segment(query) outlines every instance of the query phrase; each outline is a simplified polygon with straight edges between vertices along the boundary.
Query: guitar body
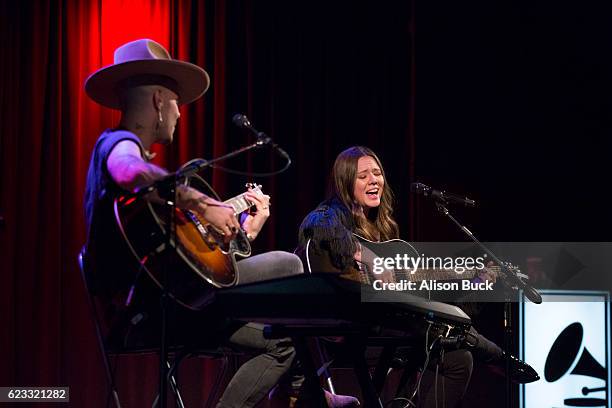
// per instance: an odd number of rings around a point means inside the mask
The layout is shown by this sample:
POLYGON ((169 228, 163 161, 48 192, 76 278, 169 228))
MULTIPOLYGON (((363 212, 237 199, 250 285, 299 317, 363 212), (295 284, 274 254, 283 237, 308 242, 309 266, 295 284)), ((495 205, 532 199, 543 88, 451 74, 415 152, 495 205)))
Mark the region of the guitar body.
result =
MULTIPOLYGON (((374 273, 375 258, 394 258, 406 255, 411 258, 419 258, 420 254, 411 244, 400 239, 396 239, 380 242, 371 241, 356 234, 352 234, 359 244, 359 250, 355 257, 359 268, 360 279, 363 284, 370 284, 377 279, 386 282, 396 282, 400 280, 405 280, 419 282, 425 280, 434 280, 447 281, 469 279, 474 278, 479 271, 474 269, 458 273, 452 269, 419 267, 415 270, 410 271, 398 269, 389 269, 382 266, 383 272, 374 273)), ((321 270, 331 263, 328 254, 315 254, 307 249, 307 258, 310 270, 321 270), (310 265, 316 265, 319 269, 310 267, 310 265)), ((500 270, 499 266, 488 266, 487 270, 497 275, 500 270)), ((509 265, 511 269, 518 271, 517 267, 509 265)))
MULTIPOLYGON (((369 285, 376 279, 382 278, 373 274, 372 270, 372 266, 376 257, 394 257, 398 254, 407 254, 414 257, 418 256, 418 252, 412 245, 405 241, 397 239, 381 242, 376 242, 370 241, 354 233, 353 235, 360 245, 360 249, 359 253, 356 257, 356 267, 350 267, 346 270, 342 271, 333 265, 329 254, 325 251, 322 253, 316 253, 312 250, 310 239, 305 248, 302 249, 300 255, 309 273, 326 272, 341 274, 345 277, 369 285)), ((395 281, 395 270, 386 270, 383 275, 386 281, 395 281)))
MULTIPOLYGON (((115 218, 123 239, 140 266, 141 271, 145 272, 160 288, 164 287, 177 302, 191 309, 198 310, 204 306, 215 288, 229 287, 237 283, 238 279, 236 257, 249 257, 251 253, 250 243, 241 229, 235 239, 225 244, 222 236, 209 226, 207 221, 190 211, 174 208, 174 217, 176 238, 168 248, 166 232, 170 225, 168 207, 154 204, 146 200, 127 195, 117 198, 114 204, 115 218)), ((192 188, 203 189, 196 178, 191 178, 190 183, 192 188)))
POLYGON ((353 234, 364 248, 364 246, 379 257, 394 257, 398 254, 407 254, 413 257, 418 257, 419 255, 418 251, 409 243, 400 239, 396 239, 380 242, 371 241, 357 234, 353 234))
POLYGON ((356 238, 360 245, 361 257, 361 269, 365 277, 365 283, 371 283, 377 279, 381 279, 387 282, 393 282, 397 280, 396 271, 392 269, 387 269, 379 275, 375 275, 373 272, 374 258, 395 258, 398 254, 402 255, 406 254, 411 257, 419 257, 418 251, 409 243, 400 239, 396 239, 380 242, 374 242, 362 237, 357 234, 353 234, 356 238))

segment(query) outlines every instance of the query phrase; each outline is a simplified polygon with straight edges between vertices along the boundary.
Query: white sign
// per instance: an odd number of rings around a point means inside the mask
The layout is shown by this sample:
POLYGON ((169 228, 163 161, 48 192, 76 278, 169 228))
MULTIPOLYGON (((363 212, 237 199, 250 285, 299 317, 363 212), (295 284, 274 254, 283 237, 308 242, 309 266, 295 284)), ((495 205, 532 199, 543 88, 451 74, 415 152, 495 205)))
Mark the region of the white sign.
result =
POLYGON ((540 291, 543 298, 542 304, 536 305, 526 300, 520 304, 520 357, 533 367, 541 377, 539 381, 521 386, 520 408, 601 407, 612 408, 610 400, 610 335, 609 292, 557 291, 540 291))

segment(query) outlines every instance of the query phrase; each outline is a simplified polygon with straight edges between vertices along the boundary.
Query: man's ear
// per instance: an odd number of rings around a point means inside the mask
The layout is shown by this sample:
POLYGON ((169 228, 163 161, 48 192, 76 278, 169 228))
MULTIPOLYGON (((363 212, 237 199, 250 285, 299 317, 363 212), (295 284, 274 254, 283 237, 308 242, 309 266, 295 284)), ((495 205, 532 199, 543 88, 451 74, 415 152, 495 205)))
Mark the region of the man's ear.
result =
POLYGON ((159 112, 162 109, 163 105, 163 94, 162 90, 158 88, 159 89, 155 89, 153 93, 153 97, 154 109, 159 112))

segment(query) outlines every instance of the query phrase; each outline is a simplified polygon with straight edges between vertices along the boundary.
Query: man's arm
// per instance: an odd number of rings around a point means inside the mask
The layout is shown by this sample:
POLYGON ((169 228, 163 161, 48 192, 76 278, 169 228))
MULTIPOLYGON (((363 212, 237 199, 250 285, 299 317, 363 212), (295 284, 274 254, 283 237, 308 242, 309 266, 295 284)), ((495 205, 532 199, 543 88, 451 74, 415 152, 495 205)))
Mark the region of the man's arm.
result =
MULTIPOLYGON (((112 178, 118 186, 127 191, 133 191, 149 185, 165 176, 169 173, 162 168, 153 164, 148 163, 142 159, 140 152, 140 148, 133 140, 123 140, 115 145, 109 155, 107 161, 107 170, 112 178)), ((181 208, 191 209, 195 210, 197 204, 179 199, 177 204, 181 208)), ((154 202, 162 204, 164 201, 158 196, 157 191, 147 195, 147 199, 154 202)), ((191 194, 188 198, 194 198, 195 194, 191 194)), ((181 195, 185 197, 186 193, 181 195)))
MULTIPOLYGON (((123 140, 114 146, 107 159, 107 170, 116 184, 126 191, 131 191, 148 185, 168 174, 167 171, 155 165, 146 162, 142 159, 139 146, 133 140, 123 140)), ((205 195, 197 190, 180 185, 177 194, 177 204, 179 208, 195 211, 223 233, 229 239, 233 238, 240 227, 232 208, 205 195)), ((164 202, 156 193, 152 193, 146 198, 156 202, 164 202)))
POLYGON ((116 144, 110 153, 107 160, 107 168, 109 173, 117 185, 123 189, 129 191, 133 191, 138 188, 146 186, 167 175, 167 171, 159 167, 144 161, 141 156, 139 147, 133 140, 123 140, 116 144))

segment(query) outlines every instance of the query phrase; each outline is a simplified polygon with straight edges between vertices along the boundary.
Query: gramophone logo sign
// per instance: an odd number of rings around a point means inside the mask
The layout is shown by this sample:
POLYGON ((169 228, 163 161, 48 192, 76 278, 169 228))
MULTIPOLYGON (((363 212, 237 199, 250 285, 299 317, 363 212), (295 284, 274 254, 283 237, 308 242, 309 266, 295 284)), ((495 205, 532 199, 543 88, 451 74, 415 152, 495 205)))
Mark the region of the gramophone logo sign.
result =
POLYGON ((521 387, 521 406, 525 408, 596 407, 611 407, 610 394, 610 344, 609 295, 605 293, 592 293, 543 291, 544 302, 538 306, 526 301, 521 307, 521 356, 541 375, 541 380, 521 387))

